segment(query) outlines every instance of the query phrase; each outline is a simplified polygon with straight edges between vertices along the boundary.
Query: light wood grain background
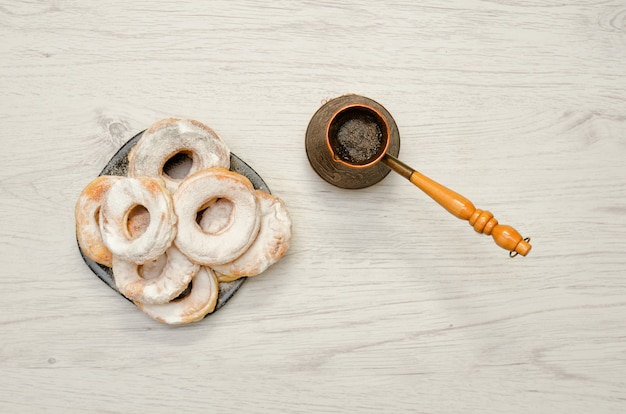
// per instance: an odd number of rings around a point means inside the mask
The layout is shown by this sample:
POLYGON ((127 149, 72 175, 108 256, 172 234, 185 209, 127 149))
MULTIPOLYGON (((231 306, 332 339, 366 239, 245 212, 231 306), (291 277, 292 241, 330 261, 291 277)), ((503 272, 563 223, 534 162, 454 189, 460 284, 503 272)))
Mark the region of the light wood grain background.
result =
POLYGON ((0 258, 0 413, 47 412, 216 412, 607 413, 626 413, 626 2, 618 0, 287 1, 40 1, 0 0, 0 258), (192 327, 171 328, 152 321, 98 280, 82 261, 75 243, 73 209, 78 194, 124 142, 156 120, 171 116, 193 117, 213 127, 236 154, 248 162, 287 204, 294 222, 294 242, 286 257, 261 277, 248 281, 225 308, 192 327), (339 190, 322 181, 309 166, 304 149, 304 133, 312 115, 326 99, 354 92, 377 100, 393 114, 402 135, 401 159, 533 238, 534 249, 527 258, 508 259, 507 253, 451 215, 395 174, 373 187, 357 191, 339 190))

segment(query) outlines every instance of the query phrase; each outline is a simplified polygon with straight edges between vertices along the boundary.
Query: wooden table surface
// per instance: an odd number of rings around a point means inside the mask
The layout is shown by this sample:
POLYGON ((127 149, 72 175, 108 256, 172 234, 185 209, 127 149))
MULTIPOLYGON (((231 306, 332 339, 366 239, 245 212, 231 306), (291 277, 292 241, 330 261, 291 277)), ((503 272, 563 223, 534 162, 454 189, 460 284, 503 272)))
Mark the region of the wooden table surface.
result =
POLYGON ((626 4, 625 0, 341 1, 151 1, 1 0, 0 5, 0 137, 3 151, 0 167, 0 240, 2 263, 0 283, 0 413, 46 412, 159 413, 183 412, 426 413, 626 413, 626 4), (75 240, 74 205, 79 194, 124 142, 157 120, 172 116, 194 118, 214 128, 236 154, 249 163, 287 204, 294 224, 294 240, 286 257, 260 277, 248 280, 226 306, 200 322, 180 328, 154 322, 98 280, 81 259, 75 240), (400 176, 393 173, 380 183, 364 190, 341 190, 320 179, 308 164, 304 146, 305 129, 314 112, 328 99, 351 92, 379 101, 394 116, 402 138, 400 158, 532 238, 533 249, 528 256, 512 259, 487 236, 476 234, 467 223, 455 218, 400 176))

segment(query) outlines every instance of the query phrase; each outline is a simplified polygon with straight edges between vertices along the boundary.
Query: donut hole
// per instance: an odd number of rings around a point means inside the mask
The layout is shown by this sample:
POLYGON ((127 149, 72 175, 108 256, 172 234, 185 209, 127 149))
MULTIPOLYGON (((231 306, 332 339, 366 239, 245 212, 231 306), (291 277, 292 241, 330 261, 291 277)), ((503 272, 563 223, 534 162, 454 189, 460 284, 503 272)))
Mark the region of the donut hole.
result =
POLYGON ((126 236, 129 240, 133 240, 139 237, 144 234, 148 227, 150 223, 150 214, 148 210, 144 206, 140 205, 134 205, 128 212, 126 216, 125 225, 125 230, 126 236))
POLYGON ((144 279, 149 280, 158 278, 162 273, 167 263, 167 256, 164 254, 153 260, 138 266, 138 272, 140 276, 144 279))
POLYGON ((101 207, 99 206, 95 209, 94 214, 94 221, 96 224, 96 226, 99 226, 100 222, 100 215, 101 207))
POLYGON ((196 222, 205 234, 219 234, 227 229, 231 226, 233 220, 235 208, 234 204, 231 200, 224 198, 218 198, 211 201, 201 208, 196 215, 196 222))
POLYGON ((180 295, 173 299, 172 302, 179 301, 180 301, 184 299, 191 293, 192 289, 193 280, 192 280, 183 291, 180 295))
POLYGON ((172 179, 177 180, 182 180, 188 175, 191 170, 193 163, 193 152, 186 150, 175 153, 164 163, 163 169, 163 173, 172 179))

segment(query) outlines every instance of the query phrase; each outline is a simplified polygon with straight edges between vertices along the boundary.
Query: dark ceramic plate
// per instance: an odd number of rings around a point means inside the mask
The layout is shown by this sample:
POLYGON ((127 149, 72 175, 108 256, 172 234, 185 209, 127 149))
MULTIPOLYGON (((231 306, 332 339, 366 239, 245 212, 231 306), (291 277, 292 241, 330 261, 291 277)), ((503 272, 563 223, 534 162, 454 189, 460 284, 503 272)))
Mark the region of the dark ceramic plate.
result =
MULTIPOLYGON (((143 131, 124 144, 112 158, 99 175, 109 175, 126 176, 128 168, 128 154, 132 148, 143 135, 143 131)), ((236 155, 231 153, 231 163, 230 170, 246 176, 251 182, 255 188, 270 193, 269 188, 259 175, 248 165, 236 155)), ((85 256, 79 246, 80 253, 88 266, 102 281, 126 299, 118 290, 113 279, 113 272, 111 268, 99 264, 85 256)), ((241 285, 245 282, 246 278, 242 278, 232 282, 224 283, 219 283, 219 294, 215 312, 219 309, 234 295, 241 285)))

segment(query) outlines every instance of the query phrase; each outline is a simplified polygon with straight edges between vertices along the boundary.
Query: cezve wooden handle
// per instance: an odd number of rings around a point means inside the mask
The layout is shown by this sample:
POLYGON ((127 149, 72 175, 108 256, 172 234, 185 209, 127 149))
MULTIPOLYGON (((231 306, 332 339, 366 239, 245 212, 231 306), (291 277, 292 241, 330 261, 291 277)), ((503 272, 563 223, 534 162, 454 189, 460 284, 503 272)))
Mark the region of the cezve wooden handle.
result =
POLYGON ((470 223, 476 232, 487 235, 491 235, 497 245, 509 251, 513 257, 518 254, 526 256, 532 247, 529 243, 529 239, 525 239, 511 226, 499 224, 491 212, 478 209, 466 198, 413 169, 391 155, 387 154, 381 160, 393 170, 405 177, 453 215, 470 223))

